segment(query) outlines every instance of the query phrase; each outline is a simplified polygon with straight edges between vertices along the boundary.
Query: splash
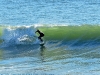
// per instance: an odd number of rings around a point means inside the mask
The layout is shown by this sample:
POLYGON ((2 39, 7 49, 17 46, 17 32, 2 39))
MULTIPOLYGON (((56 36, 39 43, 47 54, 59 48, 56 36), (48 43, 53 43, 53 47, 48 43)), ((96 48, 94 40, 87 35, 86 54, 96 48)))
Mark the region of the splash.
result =
POLYGON ((5 28, 3 32, 2 39, 4 40, 4 44, 5 43, 8 45, 21 44, 35 44, 39 43, 39 39, 38 41, 37 36, 35 33, 36 29, 32 26, 28 27, 30 26, 26 27, 28 26, 22 26, 18 27, 20 26, 14 27, 10 26, 12 27, 8 26, 10 27, 5 28))

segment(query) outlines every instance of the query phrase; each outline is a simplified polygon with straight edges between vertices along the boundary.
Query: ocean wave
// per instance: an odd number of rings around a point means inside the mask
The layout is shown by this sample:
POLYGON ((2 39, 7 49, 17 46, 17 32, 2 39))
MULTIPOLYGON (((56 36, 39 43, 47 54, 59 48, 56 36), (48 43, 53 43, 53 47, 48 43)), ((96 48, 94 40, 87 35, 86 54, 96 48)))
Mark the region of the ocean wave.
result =
POLYGON ((53 41, 51 40, 55 41, 55 40, 59 41, 63 41, 64 43, 67 42, 67 43, 72 42, 76 44, 76 43, 78 44, 87 43, 91 44, 89 43, 99 43, 100 39, 100 26, 98 25, 70 25, 72 26, 68 25, 69 26, 63 25, 33 25, 27 26, 23 25, 25 26, 1 26, 0 29, 1 40, 3 39, 6 43, 15 44, 32 44, 37 43, 38 35, 34 33, 36 32, 35 31, 38 29, 44 33, 45 35, 43 39, 46 41, 53 41))

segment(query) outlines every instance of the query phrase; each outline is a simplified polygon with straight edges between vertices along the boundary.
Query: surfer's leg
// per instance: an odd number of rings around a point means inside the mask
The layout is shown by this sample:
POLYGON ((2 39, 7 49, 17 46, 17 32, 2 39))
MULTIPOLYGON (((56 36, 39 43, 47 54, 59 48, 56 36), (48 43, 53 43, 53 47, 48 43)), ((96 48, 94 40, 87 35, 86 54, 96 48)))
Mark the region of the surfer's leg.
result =
POLYGON ((40 35, 38 38, 40 41, 43 41, 40 35))
POLYGON ((40 40, 43 42, 43 40, 41 38, 40 40))
POLYGON ((37 38, 40 39, 40 36, 37 38))

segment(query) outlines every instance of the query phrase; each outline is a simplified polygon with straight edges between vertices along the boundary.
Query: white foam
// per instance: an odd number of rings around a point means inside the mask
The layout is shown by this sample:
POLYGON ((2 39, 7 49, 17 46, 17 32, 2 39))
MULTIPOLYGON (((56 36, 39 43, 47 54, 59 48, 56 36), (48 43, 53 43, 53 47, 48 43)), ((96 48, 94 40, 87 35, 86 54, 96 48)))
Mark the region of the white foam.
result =
POLYGON ((4 29, 4 32, 2 38, 7 42, 5 43, 13 44, 17 44, 15 43, 19 44, 23 44, 21 43, 25 44, 26 43, 31 44, 37 42, 36 38, 38 37, 34 37, 37 35, 35 33, 36 29, 32 26, 21 26, 13 27, 9 26, 8 28, 4 29))

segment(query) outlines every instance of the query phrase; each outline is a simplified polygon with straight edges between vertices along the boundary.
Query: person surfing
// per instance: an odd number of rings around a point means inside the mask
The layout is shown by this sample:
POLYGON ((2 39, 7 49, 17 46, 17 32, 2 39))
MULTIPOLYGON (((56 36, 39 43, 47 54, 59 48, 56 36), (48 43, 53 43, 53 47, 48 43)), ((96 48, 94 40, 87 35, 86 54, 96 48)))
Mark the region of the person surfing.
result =
POLYGON ((44 37, 44 33, 39 30, 38 30, 34 33, 38 32, 39 34, 38 40, 39 39, 42 43, 43 41, 42 37, 44 37))

